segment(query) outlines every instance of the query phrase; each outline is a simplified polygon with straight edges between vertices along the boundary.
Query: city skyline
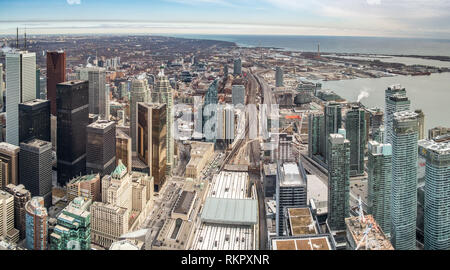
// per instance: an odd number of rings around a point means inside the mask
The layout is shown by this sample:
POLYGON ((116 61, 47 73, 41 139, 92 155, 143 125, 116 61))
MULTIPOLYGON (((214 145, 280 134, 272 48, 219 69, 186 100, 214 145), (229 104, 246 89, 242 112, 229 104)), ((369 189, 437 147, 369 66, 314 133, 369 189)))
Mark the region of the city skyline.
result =
POLYGON ((28 34, 97 34, 101 33, 122 34, 209 34, 276 35, 360 36, 383 37, 415 37, 445 39, 450 39, 450 2, 444 0, 422 1, 412 1, 354 0, 336 1, 324 0, 320 1, 280 0, 195 0, 191 1, 175 0, 142 1, 138 0, 127 1, 113 0, 106 5, 102 0, 50 0, 46 1, 14 0, 4 0, 2 4, 0 31, 4 34, 15 34, 16 27, 27 28, 28 34))

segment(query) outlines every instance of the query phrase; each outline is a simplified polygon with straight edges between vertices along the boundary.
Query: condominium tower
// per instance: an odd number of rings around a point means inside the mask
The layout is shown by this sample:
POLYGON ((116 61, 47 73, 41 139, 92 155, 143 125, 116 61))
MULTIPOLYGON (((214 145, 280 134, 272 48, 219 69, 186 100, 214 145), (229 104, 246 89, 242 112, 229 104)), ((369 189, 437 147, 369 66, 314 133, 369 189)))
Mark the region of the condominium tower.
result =
POLYGON ((372 215, 380 226, 386 235, 390 235, 391 225, 391 196, 392 174, 392 146, 388 144, 384 144, 374 141, 370 141, 368 144, 368 213, 372 215))
POLYGON ((49 52, 48 50, 47 55, 47 99, 50 100, 51 114, 55 116, 57 115, 56 97, 57 95, 56 84, 66 81, 66 53, 63 51, 59 51, 49 52))
POLYGON ((345 127, 347 136, 347 138, 350 142, 350 176, 364 175, 364 161, 366 141, 366 130, 365 111, 358 107, 353 107, 352 110, 348 111, 346 115, 345 127))
POLYGON ((418 114, 408 111, 394 113, 393 125, 392 142, 393 153, 392 158, 392 186, 391 197, 392 195, 391 218, 392 222, 391 227, 391 241, 395 248, 399 250, 414 250, 416 247, 416 230, 417 208, 417 171, 418 149, 418 114))

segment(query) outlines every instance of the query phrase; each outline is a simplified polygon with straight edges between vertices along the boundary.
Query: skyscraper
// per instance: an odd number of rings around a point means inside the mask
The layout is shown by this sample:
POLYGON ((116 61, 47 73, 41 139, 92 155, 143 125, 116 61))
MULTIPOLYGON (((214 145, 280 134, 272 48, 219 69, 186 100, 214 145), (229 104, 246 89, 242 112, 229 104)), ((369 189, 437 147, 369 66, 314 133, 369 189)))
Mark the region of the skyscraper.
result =
POLYGON ((276 180, 276 201, 277 205, 276 222, 276 234, 279 236, 285 235, 285 213, 289 207, 290 208, 305 207, 307 204, 307 183, 306 174, 302 165, 301 162, 297 163, 286 163, 282 164, 278 161, 276 180))
POLYGON ((428 250, 450 250, 450 143, 433 143, 425 149, 426 153, 426 171, 424 209, 424 248, 428 250))
POLYGON ((20 232, 19 236, 20 241, 26 237, 25 206, 28 201, 31 200, 31 193, 21 184, 19 185, 9 184, 5 190, 14 196, 14 225, 20 232))
POLYGON ((275 77, 276 83, 275 87, 283 87, 284 83, 283 85, 283 71, 281 67, 277 66, 276 69, 275 77))
POLYGON ((347 138, 350 142, 350 176, 364 175, 364 162, 366 139, 366 126, 365 111, 358 107, 353 107, 352 110, 348 111, 346 115, 345 127, 347 136, 347 138))
POLYGON ((57 84, 66 81, 66 53, 63 51, 56 51, 52 52, 47 52, 47 97, 50 101, 51 113, 52 115, 56 116, 57 112, 57 108, 56 101, 57 92, 56 88, 57 84))
MULTIPOLYGON (((163 67, 161 67, 157 82, 154 89, 154 95, 153 103, 157 103, 166 104, 166 127, 167 131, 166 136, 166 152, 167 150, 166 159, 167 164, 166 169, 166 174, 170 175, 172 170, 174 154, 174 145, 173 126, 174 122, 173 107, 173 95, 174 95, 172 87, 171 87, 167 76, 165 76, 163 67)), ((156 178, 155 181, 156 184, 156 178)))
POLYGON ((414 112, 418 114, 418 122, 419 128, 418 126, 419 136, 419 140, 421 140, 425 139, 425 116, 422 110, 420 109, 418 109, 414 112))
POLYGON ((0 236, 6 239, 11 242, 16 243, 19 241, 19 232, 14 226, 14 196, 7 192, 0 190, 0 236))
POLYGON ((328 138, 328 215, 327 222, 331 230, 336 231, 345 230, 345 218, 349 216, 350 206, 349 207, 350 185, 349 181, 350 173, 350 141, 346 139, 345 134, 330 134, 328 138))
POLYGON ((340 104, 336 103, 329 103, 325 106, 324 125, 325 123, 324 130, 324 136, 322 137, 324 146, 325 146, 325 150, 324 155, 326 163, 328 164, 329 151, 328 150, 328 143, 329 135, 332 134, 337 134, 339 129, 342 127, 342 108, 340 104))
POLYGON ((6 116, 7 114, 6 123, 6 142, 14 145, 19 146, 19 104, 36 99, 36 57, 35 53, 22 52, 6 53, 6 109, 6 116))
POLYGON ((375 219, 386 235, 390 235, 391 225, 391 196, 392 174, 392 146, 388 144, 384 144, 374 141, 370 141, 368 145, 368 213, 373 215, 375 219))
POLYGON ((57 85, 57 121, 58 119, 57 139, 59 147, 57 147, 58 173, 58 183, 64 185, 74 177, 85 174, 86 168, 86 128, 89 120, 88 85, 88 81, 70 81, 57 85))
POLYGON ((83 197, 77 197, 66 206, 58 216, 57 219, 57 224, 54 229, 53 233, 50 234, 50 250, 91 250, 91 232, 90 228, 91 222, 91 215, 89 211, 89 208, 92 202, 91 200, 83 197))
POLYGON ((238 76, 236 75, 241 75, 242 73, 242 63, 240 58, 237 58, 235 59, 234 60, 233 75, 238 76))
POLYGON ((100 92, 99 103, 99 118, 101 119, 108 120, 109 122, 110 112, 110 93, 111 89, 110 84, 105 84, 104 91, 102 92, 100 92))
POLYGON ((34 100, 19 104, 19 115, 20 119, 19 126, 19 141, 22 142, 34 138, 39 139, 45 141, 51 141, 50 105, 51 105, 50 101, 45 100, 36 99, 34 100))
POLYGON ((119 161, 120 160, 127 168, 129 173, 131 172, 132 164, 132 146, 131 137, 130 137, 124 132, 122 130, 116 129, 116 166, 118 165, 119 161))
POLYGON ((147 102, 148 98, 148 86, 146 80, 140 80, 134 79, 132 83, 130 95, 130 109, 131 113, 130 124, 131 129, 132 147, 132 151, 136 151, 137 137, 137 127, 136 120, 137 118, 136 114, 137 110, 137 102, 147 102))
POLYGON ((18 159, 19 155, 20 147, 4 142, 0 142, 0 171, 1 169, 0 176, 0 190, 3 190, 9 184, 19 185, 19 174, 18 170, 19 166, 19 161, 18 159))
POLYGON ((245 86, 243 85, 233 85, 232 88, 232 104, 235 106, 239 104, 245 105, 245 86))
POLYGON ((90 174, 99 173, 101 177, 111 173, 116 166, 116 153, 115 132, 116 134, 115 121, 99 120, 86 127, 87 138, 86 145, 86 173, 90 174))
POLYGON ((308 118, 309 127, 308 132, 308 147, 309 157, 311 158, 314 156, 319 155, 324 156, 324 148, 325 148, 323 139, 324 135, 324 114, 310 114, 308 118))
POLYGON ((209 87, 204 99, 203 114, 202 124, 203 126, 203 133, 205 137, 207 142, 216 142, 217 132, 217 125, 218 91, 218 80, 216 79, 209 87))
POLYGON ((408 111, 394 113, 393 125, 392 142, 393 153, 392 158, 392 172, 393 172, 391 197, 392 195, 391 218, 392 222, 391 227, 391 240, 395 248, 401 250, 414 250, 416 247, 416 229, 417 207, 417 170, 418 148, 418 114, 408 111))
POLYGON ((167 133, 166 110, 167 106, 164 104, 158 104, 138 103, 138 140, 137 151, 139 159, 143 161, 151 169, 150 174, 154 179, 155 191, 160 190, 164 183, 166 178, 166 169, 167 163, 166 159, 167 151, 167 133))
POLYGON ((39 196, 44 198, 45 202, 45 207, 50 207, 52 200, 52 196, 51 192, 52 188, 52 147, 50 142, 48 142, 36 139, 32 139, 21 143, 20 148, 19 162, 20 170, 20 183, 24 185, 31 193, 32 196, 39 196))
POLYGON ((105 111, 104 109, 106 105, 105 95, 106 89, 105 91, 106 83, 106 76, 105 69, 101 68, 93 68, 88 71, 89 91, 89 114, 100 114, 100 110, 103 114, 105 111))
POLYGON ((34 197, 29 201, 25 204, 26 217, 26 248, 30 250, 47 250, 48 234, 48 215, 47 210, 44 205, 44 198, 40 197, 34 197))
POLYGON ((394 87, 390 87, 386 90, 385 95, 386 93, 385 100, 386 104, 385 113, 385 121, 384 121, 386 133, 385 138, 385 143, 392 144, 392 129, 393 117, 394 113, 402 111, 406 111, 410 109, 410 102, 406 96, 406 90, 398 85, 394 87))

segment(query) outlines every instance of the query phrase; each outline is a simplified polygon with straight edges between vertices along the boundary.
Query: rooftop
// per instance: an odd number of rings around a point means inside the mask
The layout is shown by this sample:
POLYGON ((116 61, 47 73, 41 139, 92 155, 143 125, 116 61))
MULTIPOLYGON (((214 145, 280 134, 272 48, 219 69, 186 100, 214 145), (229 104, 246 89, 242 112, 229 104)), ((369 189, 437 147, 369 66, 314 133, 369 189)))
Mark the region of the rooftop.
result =
POLYGON ((394 249, 391 243, 382 231, 374 219, 372 215, 365 215, 365 221, 360 221, 360 217, 354 217, 346 218, 345 221, 348 233, 346 234, 350 234, 355 245, 357 245, 361 242, 361 249, 376 250, 392 250, 394 249), (367 237, 367 241, 361 241, 364 237, 364 233, 368 228, 369 224, 373 225, 372 226, 368 233, 367 237))
POLYGON ((311 236, 313 237, 298 238, 276 239, 272 239, 272 249, 275 250, 332 250, 329 240, 327 236, 311 236))
POLYGON ((174 213, 183 214, 185 215, 189 213, 189 209, 190 210, 195 199, 196 195, 195 191, 189 191, 183 190, 176 203, 173 211, 174 213))
POLYGON ((195 250, 255 250, 255 246, 254 231, 252 227, 248 226, 224 225, 215 225, 204 223, 202 223, 198 229, 193 241, 193 243, 190 249, 195 250))
POLYGON ((394 119, 398 121, 414 120, 417 119, 418 115, 417 113, 410 111, 400 111, 402 112, 398 112, 394 113, 394 119))
POLYGON ((280 184, 282 186, 292 186, 305 185, 307 180, 303 178, 303 174, 301 174, 298 164, 294 163, 285 163, 282 165, 282 169, 283 177, 281 177, 280 184))
POLYGON ((0 150, 10 152, 18 152, 20 149, 20 147, 4 142, 0 142, 0 150))
POLYGON ((292 236, 306 235, 316 234, 318 233, 313 219, 312 214, 309 208, 305 207, 306 208, 288 208, 288 215, 291 231, 292 236))
POLYGON ((258 220, 257 213, 258 208, 256 200, 248 199, 235 199, 213 198, 207 198, 205 202, 201 216, 202 222, 209 223, 225 225, 252 225, 256 224, 258 220))
POLYGON ((209 191, 208 197, 218 198, 222 198, 243 199, 249 198, 248 194, 250 186, 248 175, 248 173, 244 172, 224 172, 224 171, 219 174, 214 176, 211 188, 209 191))

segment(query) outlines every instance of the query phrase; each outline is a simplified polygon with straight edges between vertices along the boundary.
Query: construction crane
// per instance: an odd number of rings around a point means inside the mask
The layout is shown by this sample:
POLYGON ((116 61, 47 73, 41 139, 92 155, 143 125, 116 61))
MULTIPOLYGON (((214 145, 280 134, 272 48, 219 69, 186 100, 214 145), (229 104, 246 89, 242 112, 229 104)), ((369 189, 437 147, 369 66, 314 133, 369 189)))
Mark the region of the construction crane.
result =
POLYGON ((358 250, 364 241, 366 241, 366 250, 368 246, 368 235, 372 228, 372 224, 369 224, 365 231, 364 230, 363 236, 357 246, 355 250, 358 250))
POLYGON ((365 223, 365 219, 363 210, 361 196, 358 196, 358 203, 359 211, 358 209, 359 215, 359 220, 361 223, 365 223))

